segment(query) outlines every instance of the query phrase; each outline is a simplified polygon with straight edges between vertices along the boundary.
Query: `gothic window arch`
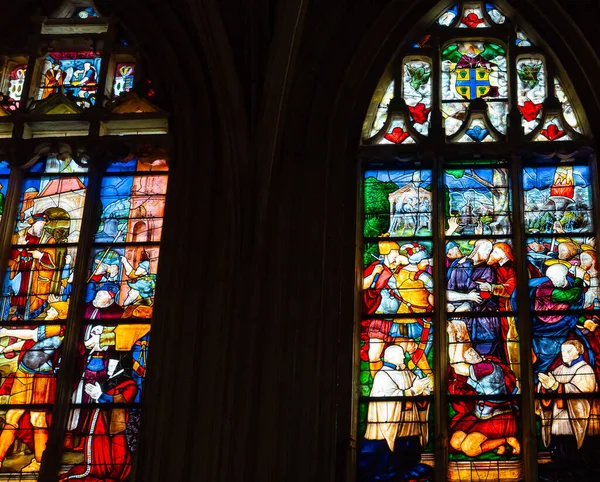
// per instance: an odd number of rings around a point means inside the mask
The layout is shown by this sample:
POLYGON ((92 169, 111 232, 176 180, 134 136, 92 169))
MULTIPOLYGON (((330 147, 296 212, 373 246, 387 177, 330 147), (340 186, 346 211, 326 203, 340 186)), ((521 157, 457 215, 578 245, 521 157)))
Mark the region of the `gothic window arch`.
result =
POLYGON ((536 32, 520 23, 518 14, 508 4, 468 0, 456 2, 439 11, 434 23, 398 50, 380 80, 365 118, 359 155, 362 169, 362 306, 358 342, 359 363, 357 449, 358 480, 433 481, 592 480, 600 468, 596 461, 600 443, 600 347, 597 328, 600 321, 597 261, 598 181, 593 145, 585 113, 567 75, 536 32))
POLYGON ((4 267, 0 297, 0 480, 131 480, 143 406, 143 392, 149 346, 169 169, 168 114, 159 107, 147 63, 119 19, 98 8, 92 0, 67 0, 56 9, 31 18, 36 31, 27 44, 3 48, 0 57, 0 265, 4 267))

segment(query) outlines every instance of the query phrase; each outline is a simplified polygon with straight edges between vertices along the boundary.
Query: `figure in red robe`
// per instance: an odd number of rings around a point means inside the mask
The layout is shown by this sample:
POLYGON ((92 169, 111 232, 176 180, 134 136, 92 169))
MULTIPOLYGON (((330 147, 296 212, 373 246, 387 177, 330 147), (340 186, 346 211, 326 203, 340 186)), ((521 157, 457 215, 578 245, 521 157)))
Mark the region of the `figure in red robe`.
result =
POLYGON ((44 213, 36 213, 29 219, 30 227, 18 233, 18 241, 20 245, 11 249, 10 257, 8 263, 10 270, 9 278, 14 279, 19 273, 21 277, 18 290, 11 299, 11 307, 15 308, 17 316, 25 320, 31 319, 31 315, 43 306, 51 292, 52 279, 56 269, 54 262, 55 252, 54 248, 44 247, 37 248, 41 245, 52 245, 56 243, 55 239, 45 230, 50 218, 44 213))
MULTIPOLYGON (((45 324, 37 327, 25 327, 10 329, 4 328, 0 329, 0 337, 11 337, 18 341, 0 349, 5 354, 19 352, 17 369, 6 378, 0 388, 0 395, 8 395, 9 408, 5 416, 5 424, 0 434, 0 467, 4 461, 15 440, 20 439, 33 450, 34 456, 29 463, 20 470, 24 473, 33 473, 39 471, 42 458, 48 439, 48 428, 50 416, 46 407, 49 403, 53 403, 56 387, 55 370, 58 364, 65 329, 60 325, 45 324), (32 406, 30 410, 24 409, 28 405, 32 406)), ((60 316, 66 314, 67 306, 66 302, 59 302, 47 309, 45 321, 55 320, 60 316)))
POLYGON ((64 78, 64 74, 61 68, 61 64, 57 61, 50 65, 46 71, 44 75, 44 85, 42 94, 41 99, 45 99, 54 93, 58 92, 60 88, 63 84, 64 78))
POLYGON ((483 397, 479 400, 456 401, 452 403, 457 413, 451 421, 450 426, 452 433, 450 445, 454 451, 463 453, 470 457, 475 457, 494 449, 499 456, 506 452, 507 446, 511 448, 513 455, 519 454, 521 449, 517 437, 517 408, 505 397, 517 392, 516 378, 510 369, 498 359, 488 356, 484 358, 472 348, 464 350, 464 359, 451 364, 449 391, 454 395, 478 395, 483 397), (498 395, 492 399, 489 395, 498 395))
MULTIPOLYGON (((60 480, 76 480, 90 482, 118 482, 126 480, 131 470, 131 454, 126 435, 126 430, 129 418, 129 408, 116 407, 114 408, 97 408, 92 411, 87 427, 87 433, 84 443, 84 462, 73 467, 68 473, 61 475, 60 480)), ((137 391, 136 384, 122 367, 119 356, 115 353, 110 358, 108 364, 108 371, 109 377, 103 388, 98 382, 92 384, 88 383, 85 387, 86 393, 99 404, 113 404, 134 403, 137 391)))
MULTIPOLYGON (((380 255, 379 259, 366 267, 363 276, 363 314, 387 313, 394 314, 398 312, 400 302, 393 296, 396 290, 394 274, 399 266, 408 264, 408 260, 400 255, 400 248, 399 244, 388 239, 382 239, 378 244, 380 255)), ((382 366, 381 356, 385 347, 394 339, 390 334, 393 320, 371 319, 362 321, 367 328, 362 333, 363 343, 361 351, 361 360, 369 361, 371 373, 373 377, 382 366)))
POLYGON ((119 288, 117 284, 111 282, 107 282, 100 286, 92 301, 84 305, 84 319, 90 320, 109 319, 118 319, 122 317, 124 310, 122 307, 115 303, 115 298, 119 292, 119 288))
MULTIPOLYGON (((517 278, 514 266, 514 257, 511 246, 504 242, 498 242, 493 245, 493 248, 487 263, 494 268, 496 279, 494 283, 478 283, 480 291, 490 293, 496 297, 498 301, 498 309, 505 312, 516 311, 516 294, 517 278)), ((502 337, 505 342, 504 347, 506 356, 504 359, 508 361, 510 367, 518 378, 520 375, 519 349, 517 328, 515 318, 511 316, 504 316, 500 318, 502 330, 502 337)))

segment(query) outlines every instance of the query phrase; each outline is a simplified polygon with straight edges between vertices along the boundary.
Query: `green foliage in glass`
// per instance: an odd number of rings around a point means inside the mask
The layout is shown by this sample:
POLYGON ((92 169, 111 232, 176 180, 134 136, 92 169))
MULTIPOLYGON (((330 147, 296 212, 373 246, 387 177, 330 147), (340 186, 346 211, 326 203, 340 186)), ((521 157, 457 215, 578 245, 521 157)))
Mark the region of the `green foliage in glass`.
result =
POLYGON ((365 214, 364 233, 364 237, 376 237, 388 231, 389 227, 389 213, 390 207, 388 198, 389 194, 395 192, 399 187, 392 181, 382 182, 373 177, 365 178, 364 185, 364 210, 365 214))

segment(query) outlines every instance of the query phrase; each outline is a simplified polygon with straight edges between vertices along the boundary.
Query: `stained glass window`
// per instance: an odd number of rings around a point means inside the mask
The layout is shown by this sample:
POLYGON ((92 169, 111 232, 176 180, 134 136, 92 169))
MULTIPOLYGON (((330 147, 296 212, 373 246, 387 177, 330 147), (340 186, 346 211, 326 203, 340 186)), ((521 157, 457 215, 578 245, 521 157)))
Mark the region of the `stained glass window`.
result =
POLYGON ((47 99, 50 95, 60 92, 77 99, 76 101, 79 105, 87 107, 94 104, 96 99, 98 77, 101 66, 101 59, 97 52, 52 52, 47 57, 42 66, 39 88, 38 99, 47 99))
POLYGON ((442 10, 435 21, 401 46, 383 77, 365 120, 360 156, 362 167, 362 277, 358 379, 357 472, 359 481, 482 481, 535 480, 570 481, 574 460, 582 465, 578 480, 593 480, 600 469, 596 460, 600 442, 600 349, 597 332, 600 316, 597 264, 596 204, 600 198, 593 150, 588 148, 585 115, 567 77, 561 74, 536 35, 493 3, 463 0, 442 10))
POLYGON ((413 469, 421 476, 430 476, 434 464, 433 439, 430 435, 433 422, 433 400, 434 384, 432 371, 434 330, 432 320, 434 301, 434 282, 432 274, 432 171, 413 169, 369 170, 364 173, 365 211, 365 238, 363 276, 363 320, 361 324, 361 356, 360 387, 362 398, 359 416, 359 430, 364 446, 364 455, 359 462, 360 475, 367 480, 377 480, 382 456, 394 451, 398 430, 402 431, 407 442, 406 451, 415 463, 413 469))
POLYGON ((117 97, 124 93, 131 91, 133 87, 134 79, 135 63, 118 63, 116 67, 114 83, 113 88, 113 93, 114 97, 117 97))
POLYGON ((0 232, 6 233, 2 257, 3 271, 0 314, 0 480, 95 480, 130 481, 143 410, 144 388, 155 299, 169 167, 166 113, 149 99, 156 94, 138 52, 124 44, 115 49, 109 44, 116 36, 119 22, 104 20, 90 0, 72 0, 64 2, 40 24, 39 58, 29 58, 30 42, 2 57, 0 113, 3 117, 0 136, 14 138, 16 148, 0 160, 0 232), (103 121, 91 123, 80 114, 92 106, 103 121), (104 143, 102 137, 120 135, 120 142, 104 143), (23 129, 11 129, 17 118, 23 129), (48 440, 63 440, 51 445, 48 440))
POLYGON ((78 478, 86 474, 98 477, 107 473, 107 462, 100 454, 111 453, 113 457, 110 472, 113 478, 124 480, 131 469, 131 455, 138 443, 136 435, 139 428, 143 388, 150 343, 150 330, 153 309, 160 241, 167 183, 167 159, 139 159, 133 156, 109 164, 101 182, 100 195, 101 212, 96 221, 99 228, 95 234, 85 285, 83 320, 79 341, 82 348, 77 364, 79 368, 77 388, 73 395, 65 441, 68 448, 62 456, 62 469, 67 477, 78 478), (127 408, 120 408, 121 428, 113 428, 115 413, 110 408, 111 403, 130 404, 127 408))

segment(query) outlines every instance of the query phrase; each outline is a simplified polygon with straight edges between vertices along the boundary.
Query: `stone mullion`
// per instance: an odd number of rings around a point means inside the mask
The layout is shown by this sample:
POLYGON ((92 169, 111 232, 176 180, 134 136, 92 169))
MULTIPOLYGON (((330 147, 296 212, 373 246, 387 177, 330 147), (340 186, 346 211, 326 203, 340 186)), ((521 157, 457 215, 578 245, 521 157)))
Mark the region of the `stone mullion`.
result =
POLYGON ((432 232, 434 239, 434 290, 435 294, 434 303, 435 314, 434 319, 434 345, 435 349, 434 356, 434 399, 435 405, 434 409, 435 435, 435 480, 442 481, 447 479, 448 469, 448 450, 449 434, 448 429, 449 423, 448 418, 447 367, 448 349, 447 345, 445 311, 445 270, 444 266, 445 252, 445 234, 443 170, 441 160, 436 159, 433 169, 432 185, 434 196, 433 202, 434 210, 432 214, 436 222, 432 227, 432 232))
POLYGON ((52 413, 52 421, 49 431, 49 437, 46 450, 43 457, 39 478, 39 482, 55 482, 61 463, 64 441, 64 436, 71 406, 74 383, 78 375, 77 370, 78 345, 81 334, 87 276, 89 269, 89 262, 95 230, 95 221, 100 192, 102 169, 91 162, 88 177, 88 185, 86 191, 86 197, 78 248, 75 261, 73 288, 69 302, 69 308, 62 348, 61 361, 56 383, 57 387, 52 413))
POLYGON ((526 238, 524 222, 524 196, 522 184, 522 168, 520 159, 517 155, 510 157, 510 168, 513 202, 512 217, 515 262, 515 269, 517 276, 517 303, 521 372, 521 406, 522 436, 523 440, 522 449, 524 464, 524 481, 537 481, 537 457, 535 415, 534 404, 534 390, 531 351, 532 335, 531 327, 532 319, 530 305, 526 248, 526 238))

